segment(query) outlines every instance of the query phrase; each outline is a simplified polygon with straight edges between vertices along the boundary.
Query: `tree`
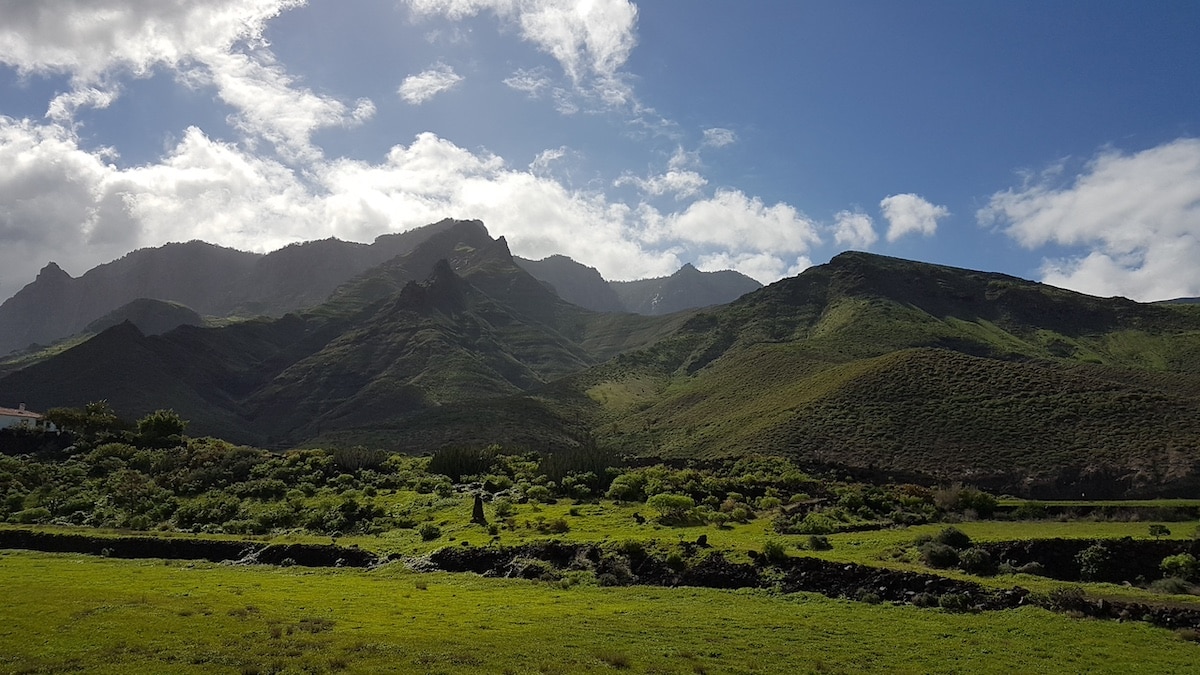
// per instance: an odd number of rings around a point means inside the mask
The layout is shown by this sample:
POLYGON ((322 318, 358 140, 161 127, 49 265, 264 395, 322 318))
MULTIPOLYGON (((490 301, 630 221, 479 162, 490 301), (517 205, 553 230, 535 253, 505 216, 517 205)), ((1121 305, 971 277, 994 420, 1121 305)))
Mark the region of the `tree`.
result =
POLYGON ((1165 525, 1155 523, 1149 526, 1149 534, 1157 540, 1161 539, 1163 537, 1170 536, 1171 532, 1165 525))
POLYGON ((1161 561, 1160 568, 1163 571, 1164 577, 1189 580, 1200 576, 1200 562, 1192 555, 1188 553, 1182 553, 1176 555, 1168 556, 1161 561))
POLYGON ((88 403, 82 408, 51 408, 45 415, 46 419, 58 428, 73 433, 86 445, 93 445, 113 436, 126 426, 105 399, 88 403))
POLYGON ((686 522, 689 511, 695 507, 695 502, 690 496, 670 493, 660 493, 650 497, 646 504, 660 513, 659 521, 665 524, 686 522))
POLYGON ((158 444, 165 441, 176 441, 182 434, 188 423, 172 410, 168 409, 159 409, 138 420, 137 425, 137 432, 141 440, 149 444, 158 444))

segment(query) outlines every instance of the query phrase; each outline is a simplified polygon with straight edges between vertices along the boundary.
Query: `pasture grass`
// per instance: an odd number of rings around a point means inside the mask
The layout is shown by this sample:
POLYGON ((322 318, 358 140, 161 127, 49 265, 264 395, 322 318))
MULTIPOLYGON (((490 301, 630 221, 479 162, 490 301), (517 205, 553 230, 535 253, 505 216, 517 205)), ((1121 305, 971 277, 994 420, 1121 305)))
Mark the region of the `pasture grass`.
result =
POLYGON ((124 560, 25 552, 0 552, 0 576, 6 599, 0 606, 0 671, 15 672, 271 673, 276 672, 592 673, 1020 672, 1183 672, 1195 667, 1198 647, 1168 631, 1143 624, 1070 619, 1035 608, 973 614, 826 599, 813 594, 774 595, 764 592, 674 588, 572 586, 447 574, 416 575, 395 564, 374 570, 238 567, 174 561, 124 560))

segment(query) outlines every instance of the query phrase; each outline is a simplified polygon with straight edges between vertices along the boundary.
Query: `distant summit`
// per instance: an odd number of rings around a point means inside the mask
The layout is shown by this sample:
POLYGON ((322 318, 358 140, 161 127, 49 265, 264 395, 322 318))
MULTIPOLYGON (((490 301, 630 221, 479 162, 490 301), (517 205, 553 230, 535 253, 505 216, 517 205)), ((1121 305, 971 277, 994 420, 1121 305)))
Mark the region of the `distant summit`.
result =
POLYGON ((756 280, 733 270, 703 272, 688 263, 670 276, 666 277, 623 282, 609 282, 627 311, 649 315, 662 315, 688 309, 724 304, 762 287, 756 280))
MULTIPOLYGON (((440 235, 468 248, 499 246, 508 257, 507 243, 500 237, 495 245, 482 221, 446 219, 408 232, 379 235, 370 245, 329 238, 290 245, 265 255, 234 250, 196 240, 137 250, 74 278, 52 261, 34 279, 0 306, 0 356, 29 347, 46 346, 86 330, 89 325, 135 300, 154 300, 189 307, 201 316, 217 319, 241 319, 259 316, 276 317, 320 304, 368 270, 415 250, 418 246, 440 235)), ((557 255, 538 261, 515 259, 516 263, 566 301, 592 311, 661 314, 727 302, 760 285, 737 272, 701 273, 689 264, 673 277, 637 282, 607 282, 600 273, 565 256, 557 255)), ((379 277, 378 294, 400 290, 379 277)), ((406 270, 415 278, 424 279, 433 269, 406 270)), ((358 288, 360 301, 371 295, 365 287, 358 288)), ((448 260, 464 253, 448 250, 448 260)))
POLYGON ((290 245, 266 255, 245 252, 196 241, 139 249, 74 279, 52 261, 41 270, 36 279, 0 305, 0 355, 35 344, 46 345, 82 331, 89 324, 132 301, 144 298, 185 305, 202 315, 221 318, 256 316, 276 316, 321 303, 344 281, 388 259, 406 253, 431 236, 457 223, 449 219, 407 232, 381 236, 371 245, 329 239, 290 245))

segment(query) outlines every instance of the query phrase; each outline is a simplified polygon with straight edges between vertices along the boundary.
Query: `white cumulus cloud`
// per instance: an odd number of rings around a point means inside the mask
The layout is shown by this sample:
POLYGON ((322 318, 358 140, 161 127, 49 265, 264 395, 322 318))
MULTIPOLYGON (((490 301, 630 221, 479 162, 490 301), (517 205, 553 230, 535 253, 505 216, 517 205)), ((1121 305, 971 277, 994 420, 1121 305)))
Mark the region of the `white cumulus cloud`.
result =
POLYGON ((267 21, 288 9, 304 4, 304 0, 208 0, 201 2, 146 0, 0 0, 0 62, 14 67, 22 73, 63 73, 84 84, 95 83, 113 69, 126 69, 136 75, 143 75, 159 64, 173 67, 204 54, 230 50, 236 42, 260 40, 267 21))
POLYGON ((833 226, 835 242, 840 245, 858 249, 867 249, 878 240, 878 236, 874 228, 873 221, 867 214, 857 211, 844 210, 836 213, 833 226))
POLYGON ((1099 295, 1124 295, 1141 301, 1200 295, 1200 174, 1200 139, 1184 138, 1135 153, 1105 150, 1092 159, 1078 175, 1063 179, 1061 166, 1026 181, 1022 186, 995 193, 977 216, 982 225, 997 225, 1021 245, 1032 250, 1050 244, 1084 249, 1077 255, 1047 260, 1041 271, 1045 282, 1099 295))
POLYGON ((698 200, 692 203, 681 213, 672 214, 665 219, 664 228, 657 236, 667 236, 683 242, 721 247, 727 250, 745 250, 802 253, 820 242, 817 225, 790 205, 781 202, 768 206, 759 197, 751 197, 738 190, 720 189, 710 198, 698 200))
POLYGON ((0 298, 12 294, 31 279, 39 266, 53 259, 75 274, 141 246, 198 238, 248 250, 265 250, 320 233, 313 210, 316 202, 286 166, 247 154, 232 145, 212 141, 196 128, 187 129, 181 141, 160 162, 123 170, 105 162, 104 153, 82 149, 72 132, 63 126, 0 118, 0 298))
POLYGON ((230 120, 252 140, 263 139, 273 144, 290 160, 311 159, 319 153, 310 143, 311 134, 322 127, 354 125, 372 116, 375 107, 365 98, 352 106, 300 86, 277 62, 262 37, 267 22, 283 12, 305 4, 304 0, 207 0, 203 2, 148 0, 0 0, 0 63, 24 73, 69 75, 74 89, 56 97, 48 106, 47 116, 63 123, 71 119, 79 107, 108 107, 121 91, 116 82, 122 75, 147 76, 157 68, 166 68, 191 86, 214 86, 220 99, 236 110, 230 120))
POLYGON ((453 88, 462 81, 463 77, 457 74, 451 66, 439 62, 432 67, 420 73, 406 77, 397 92, 406 102, 416 105, 424 103, 437 95, 453 88))
POLYGON ((894 242, 900 238, 909 234, 920 234, 929 237, 936 232, 938 220, 949 215, 949 210, 944 206, 935 205, 918 195, 910 193, 887 196, 880 203, 880 207, 889 225, 885 238, 890 242, 894 242))

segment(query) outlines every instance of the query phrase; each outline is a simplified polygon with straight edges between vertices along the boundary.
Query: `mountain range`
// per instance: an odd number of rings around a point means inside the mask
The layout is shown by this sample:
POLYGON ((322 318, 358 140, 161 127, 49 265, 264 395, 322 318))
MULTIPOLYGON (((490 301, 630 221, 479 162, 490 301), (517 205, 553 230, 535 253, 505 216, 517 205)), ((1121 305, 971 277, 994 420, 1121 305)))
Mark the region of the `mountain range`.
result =
MULTIPOLYGON (((162 335, 149 335, 128 321, 0 379, 0 398, 42 409, 104 398, 129 417, 169 406, 191 421, 190 432, 272 447, 366 444, 409 453, 494 442, 544 451, 590 445, 632 456, 683 462, 765 453, 787 455, 806 465, 915 482, 962 481, 1026 496, 1101 497, 1192 494, 1200 484, 1200 306, 1092 297, 1013 277, 852 252, 724 304, 656 316, 588 310, 563 297, 612 303, 592 273, 570 275, 571 260, 520 261, 478 221, 446 221, 408 250, 337 285, 324 302, 276 318, 262 317, 215 327, 181 326, 162 335), (560 283, 538 280, 528 268, 543 265, 560 283)), ((685 268, 668 280, 700 274, 685 268)), ((659 306, 677 296, 659 291, 659 306)))
MULTIPOLYGON (((217 321, 263 316, 276 317, 324 302, 341 284, 397 256, 408 253, 428 238, 456 225, 449 219, 403 233, 382 235, 369 245, 331 239, 295 244, 267 254, 244 252, 195 241, 139 250, 73 278, 52 261, 44 267, 35 280, 0 305, 0 356, 16 350, 35 351, 76 334, 92 335, 91 324, 137 300, 156 300, 183 306, 217 321)), ((563 256, 552 256, 540 261, 513 259, 534 277, 552 286, 561 297, 577 305, 602 312, 630 312, 655 315, 697 307, 726 303, 762 285, 736 271, 698 272, 690 264, 671 277, 625 282, 608 282, 595 270, 563 256)))

